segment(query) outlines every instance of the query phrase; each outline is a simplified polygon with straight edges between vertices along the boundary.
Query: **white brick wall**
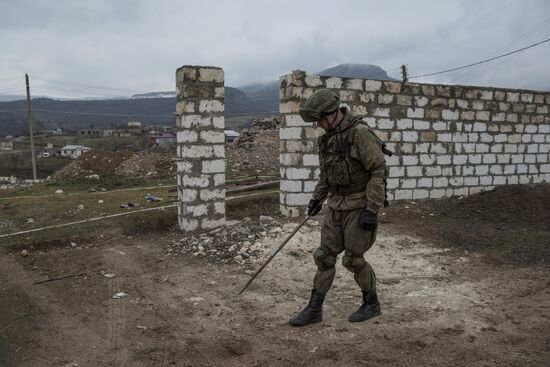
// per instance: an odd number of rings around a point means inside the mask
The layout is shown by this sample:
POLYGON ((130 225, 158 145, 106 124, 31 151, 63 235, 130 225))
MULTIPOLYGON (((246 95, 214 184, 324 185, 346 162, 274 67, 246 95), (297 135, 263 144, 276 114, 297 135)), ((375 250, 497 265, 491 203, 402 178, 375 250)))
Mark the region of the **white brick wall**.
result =
POLYGON ((281 129, 281 212, 294 216, 303 212, 318 178, 318 158, 315 138, 319 135, 298 117, 299 106, 311 93, 311 87, 320 88, 327 87, 337 89, 346 105, 355 113, 366 115, 364 119, 396 154, 385 159, 389 174, 389 199, 406 200, 467 195, 490 189, 497 185, 537 182, 547 182, 550 175, 550 120, 549 115, 550 93, 540 92, 497 90, 491 88, 429 85, 311 76, 300 77, 293 74, 284 78, 288 86, 310 86, 309 91, 295 89, 282 91, 281 110, 286 120, 281 129))

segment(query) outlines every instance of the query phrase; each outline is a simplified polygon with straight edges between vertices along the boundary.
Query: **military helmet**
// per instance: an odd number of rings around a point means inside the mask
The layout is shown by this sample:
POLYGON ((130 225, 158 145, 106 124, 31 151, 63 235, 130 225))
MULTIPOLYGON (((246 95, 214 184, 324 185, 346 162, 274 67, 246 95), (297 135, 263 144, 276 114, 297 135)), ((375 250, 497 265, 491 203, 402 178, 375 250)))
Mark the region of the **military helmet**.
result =
POLYGON ((303 120, 307 122, 311 122, 316 121, 325 114, 330 113, 334 111, 339 108, 340 103, 340 99, 338 94, 333 91, 327 89, 323 89, 316 92, 307 99, 302 106, 300 110, 300 114, 303 120))

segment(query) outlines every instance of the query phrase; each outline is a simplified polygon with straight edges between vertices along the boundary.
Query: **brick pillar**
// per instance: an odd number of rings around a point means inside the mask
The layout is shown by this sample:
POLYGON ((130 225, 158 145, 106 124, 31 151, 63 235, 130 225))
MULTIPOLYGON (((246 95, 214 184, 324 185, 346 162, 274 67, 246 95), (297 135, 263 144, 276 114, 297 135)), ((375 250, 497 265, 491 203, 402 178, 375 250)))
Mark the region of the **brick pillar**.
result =
POLYGON ((292 74, 280 77, 280 109, 281 117, 280 140, 280 210, 283 215, 290 217, 296 217, 304 214, 319 177, 319 165, 317 141, 317 137, 322 134, 322 129, 313 127, 312 123, 303 121, 299 113, 300 106, 314 91, 321 83, 319 77, 306 77, 305 72, 296 69, 292 74))
POLYGON ((224 73, 222 69, 217 67, 183 66, 176 71, 176 92, 177 96, 176 105, 177 145, 177 178, 179 203, 178 208, 178 222, 181 230, 189 232, 199 229, 214 228, 225 224, 225 195, 224 100, 224 73))

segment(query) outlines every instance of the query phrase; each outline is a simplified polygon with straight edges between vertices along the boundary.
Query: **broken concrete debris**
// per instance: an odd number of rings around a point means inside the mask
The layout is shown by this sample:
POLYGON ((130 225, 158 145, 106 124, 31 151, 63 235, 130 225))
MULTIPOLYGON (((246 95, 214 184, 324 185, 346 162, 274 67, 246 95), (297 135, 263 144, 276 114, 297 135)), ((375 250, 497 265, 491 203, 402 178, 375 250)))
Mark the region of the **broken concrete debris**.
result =
POLYGON ((191 255, 208 259, 213 262, 242 264, 255 262, 263 253, 271 251, 265 248, 262 244, 266 237, 271 236, 275 237, 282 232, 281 224, 271 217, 262 216, 262 221, 258 222, 252 222, 228 221, 225 226, 206 232, 192 234, 179 240, 171 242, 166 249, 166 253, 171 256, 191 255))

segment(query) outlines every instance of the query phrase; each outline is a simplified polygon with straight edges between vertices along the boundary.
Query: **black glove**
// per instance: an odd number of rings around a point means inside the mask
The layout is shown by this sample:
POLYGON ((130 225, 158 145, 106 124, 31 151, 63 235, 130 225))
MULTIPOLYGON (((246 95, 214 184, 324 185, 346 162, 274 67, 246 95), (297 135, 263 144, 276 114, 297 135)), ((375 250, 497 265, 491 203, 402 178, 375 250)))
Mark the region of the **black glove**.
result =
POLYGON ((364 210, 364 211, 361 215, 359 224, 361 228, 367 231, 372 231, 376 229, 377 227, 377 214, 373 212, 368 210, 364 210))
POLYGON ((316 199, 311 199, 309 202, 308 206, 307 215, 310 216, 314 216, 320 212, 322 208, 321 201, 316 199))

